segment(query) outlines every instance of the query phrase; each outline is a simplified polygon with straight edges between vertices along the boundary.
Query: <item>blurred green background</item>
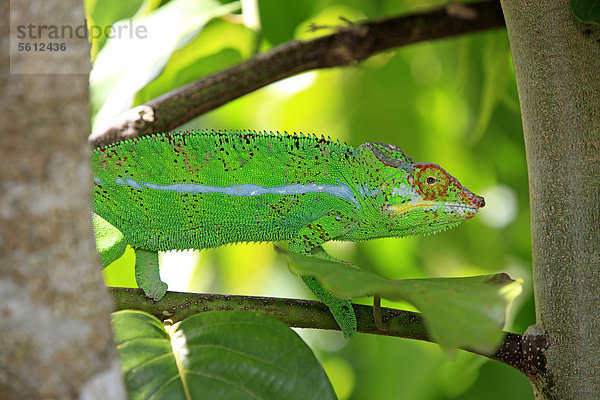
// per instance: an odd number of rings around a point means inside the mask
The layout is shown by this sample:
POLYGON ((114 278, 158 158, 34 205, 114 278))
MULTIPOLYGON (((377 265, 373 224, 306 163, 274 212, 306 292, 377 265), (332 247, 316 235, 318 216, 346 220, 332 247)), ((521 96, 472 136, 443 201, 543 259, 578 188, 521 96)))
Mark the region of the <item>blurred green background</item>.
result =
MULTIPOLYGON (((331 243, 326 246, 330 253, 393 279, 439 276, 464 276, 504 271, 524 281, 524 292, 511 306, 505 330, 521 333, 535 322, 531 280, 527 175, 517 92, 506 31, 497 30, 413 45, 382 53, 349 68, 308 72, 268 86, 189 122, 182 129, 201 128, 271 130, 322 134, 356 146, 369 140, 396 144, 415 160, 438 163, 474 192, 485 196, 487 206, 473 219, 452 230, 427 237, 374 240, 362 243, 331 243)), ((346 24, 340 17, 353 21, 398 15, 445 5, 441 1, 363 0, 271 0, 232 2, 208 0, 85 0, 89 24, 105 28, 116 22, 147 27, 146 38, 97 36, 92 43, 93 70, 90 77, 93 128, 98 128, 121 112, 193 80, 247 59, 255 53, 294 39, 307 39, 332 32, 336 26, 346 24), (312 32, 308 29, 312 23, 328 27, 312 32)), ((340 399, 533 399, 527 378, 511 368, 462 351, 452 360, 434 344, 362 334, 346 342, 338 332, 298 330, 325 367, 340 399)), ((172 290, 235 294, 311 298, 308 291, 275 254, 270 244, 243 244, 198 252, 167 253, 161 256, 162 276, 172 290)), ((107 286, 135 286, 132 251, 104 271, 107 286)), ((403 308, 407 306, 383 301, 384 305, 403 308)))

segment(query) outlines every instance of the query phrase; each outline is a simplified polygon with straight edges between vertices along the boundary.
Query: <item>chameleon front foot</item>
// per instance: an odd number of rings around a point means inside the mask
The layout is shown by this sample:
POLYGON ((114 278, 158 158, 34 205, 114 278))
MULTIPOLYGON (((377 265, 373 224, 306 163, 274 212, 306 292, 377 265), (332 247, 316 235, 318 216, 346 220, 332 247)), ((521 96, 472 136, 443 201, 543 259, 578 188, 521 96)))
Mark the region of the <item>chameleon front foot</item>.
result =
POLYGON ((308 287, 329 309, 341 330, 345 338, 351 338, 357 332, 357 319, 352 304, 349 300, 336 297, 327 291, 318 280, 311 276, 304 275, 300 277, 308 287))
POLYGON ((136 255, 135 274, 136 280, 138 287, 142 289, 147 297, 157 301, 161 299, 166 294, 168 285, 160 279, 158 253, 149 251, 136 249, 135 251, 136 255))
POLYGON ((158 301, 163 298, 167 291, 168 287, 166 283, 161 281, 157 282, 146 282, 141 285, 138 282, 138 286, 143 290, 146 297, 153 299, 154 301, 158 301))

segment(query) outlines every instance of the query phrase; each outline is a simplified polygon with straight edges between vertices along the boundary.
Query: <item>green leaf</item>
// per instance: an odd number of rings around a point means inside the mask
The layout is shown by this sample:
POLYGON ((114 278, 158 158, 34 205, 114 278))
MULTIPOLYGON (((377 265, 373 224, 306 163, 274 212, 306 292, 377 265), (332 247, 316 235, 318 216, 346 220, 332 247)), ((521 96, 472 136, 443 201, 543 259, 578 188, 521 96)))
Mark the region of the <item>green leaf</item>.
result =
POLYGON ((319 10, 320 3, 316 0, 291 1, 271 0, 261 0, 259 3, 259 11, 261 24, 264 37, 272 46, 278 45, 294 38, 294 33, 298 25, 314 14, 315 10, 319 10))
POLYGON ((394 280, 389 280, 351 265, 284 252, 293 272, 299 275, 311 275, 319 279, 325 287, 337 296, 352 298, 371 296, 376 294, 389 300, 409 302, 421 311, 428 329, 433 338, 443 349, 460 348, 467 348, 483 353, 492 353, 503 338, 502 328, 505 320, 505 310, 508 304, 521 290, 521 282, 513 280, 505 274, 498 274, 458 278, 441 278, 394 280))
POLYGON ((576 18, 585 23, 589 23, 600 24, 600 0, 570 0, 569 2, 572 11, 576 18))
POLYGON ((96 58, 93 69, 90 74, 90 80, 92 111, 94 116, 93 130, 108 123, 118 115, 132 107, 136 93, 159 75, 173 53, 194 38, 211 19, 228 14, 239 9, 239 1, 222 5, 216 0, 191 1, 187 0, 173 0, 148 14, 141 14, 127 21, 122 21, 113 25, 117 31, 123 32, 119 37, 108 39, 96 58))
POLYGON ((112 323, 123 373, 130 399, 267 399, 334 399, 335 395, 326 374, 310 350, 294 331, 281 322, 261 314, 248 312, 216 311, 198 314, 172 326, 164 325, 151 315, 138 311, 127 310, 112 313, 112 323))

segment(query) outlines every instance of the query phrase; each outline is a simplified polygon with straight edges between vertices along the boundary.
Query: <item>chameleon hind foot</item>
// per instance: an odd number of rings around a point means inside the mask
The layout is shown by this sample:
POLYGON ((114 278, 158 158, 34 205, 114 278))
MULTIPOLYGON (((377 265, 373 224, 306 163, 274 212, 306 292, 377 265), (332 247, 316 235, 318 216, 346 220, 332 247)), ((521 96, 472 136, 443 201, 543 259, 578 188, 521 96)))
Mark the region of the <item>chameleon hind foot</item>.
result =
POLYGON ((373 314, 374 322, 377 328, 381 331, 386 331, 390 328, 384 323, 382 316, 381 311, 381 297, 376 295, 374 296, 373 305, 373 314))

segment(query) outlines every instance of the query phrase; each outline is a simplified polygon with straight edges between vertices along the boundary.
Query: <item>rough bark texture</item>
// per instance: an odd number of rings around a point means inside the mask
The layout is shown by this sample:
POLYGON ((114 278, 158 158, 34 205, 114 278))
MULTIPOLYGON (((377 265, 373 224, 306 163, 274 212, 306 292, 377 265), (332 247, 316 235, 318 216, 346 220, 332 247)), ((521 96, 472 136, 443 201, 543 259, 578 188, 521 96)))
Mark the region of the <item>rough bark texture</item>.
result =
MULTIPOLYGON (((0 27, 0 85, 2 89, 0 130, 0 399, 27 399, 124 398, 123 385, 119 374, 108 317, 113 305, 103 284, 92 238, 87 145, 85 139, 89 126, 88 75, 9 75, 9 1, 0 0, 0 11, 3 21, 0 27)), ((83 20, 83 2, 79 0, 47 0, 43 2, 16 1, 12 3, 24 24, 38 23, 32 15, 32 9, 43 7, 50 20, 76 12, 83 20)), ((81 46, 72 62, 89 63, 89 47, 81 46)))
POLYGON ((600 384, 600 27, 578 22, 570 12, 567 0, 524 1, 503 0, 502 4, 513 55, 522 112, 529 176, 537 327, 529 331, 546 333, 548 347, 544 351, 547 361, 545 372, 533 380, 538 399, 598 399, 600 384))

